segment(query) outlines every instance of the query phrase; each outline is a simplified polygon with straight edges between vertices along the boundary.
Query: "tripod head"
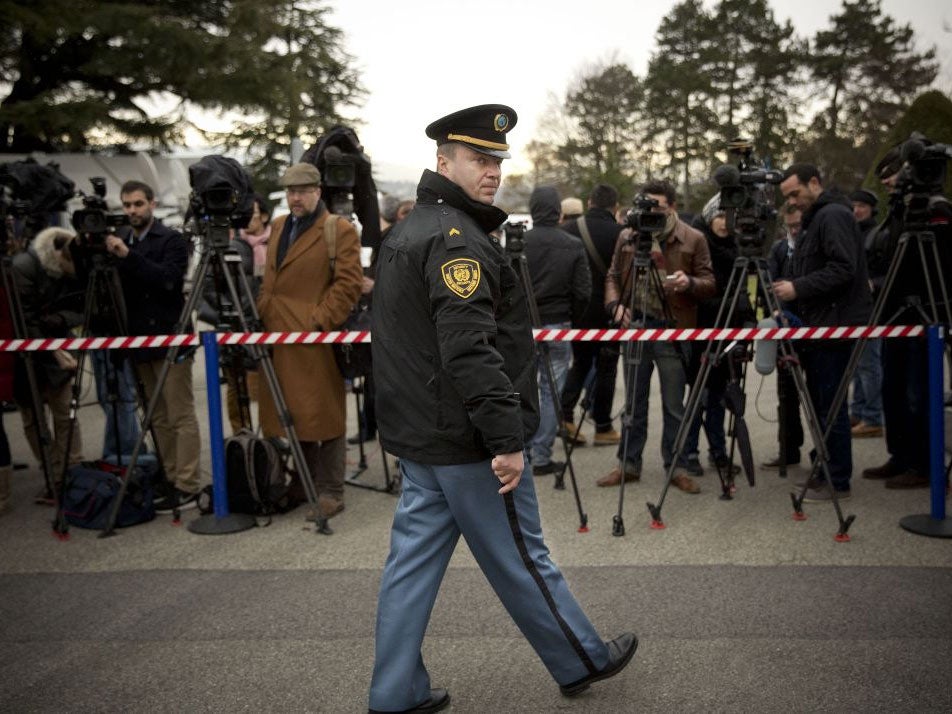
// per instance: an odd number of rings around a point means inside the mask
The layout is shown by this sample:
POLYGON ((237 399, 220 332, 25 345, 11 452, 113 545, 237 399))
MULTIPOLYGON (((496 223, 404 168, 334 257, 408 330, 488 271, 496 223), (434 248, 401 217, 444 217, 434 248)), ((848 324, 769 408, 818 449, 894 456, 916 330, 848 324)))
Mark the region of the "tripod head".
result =
POLYGON ((527 225, 526 221, 518 221, 516 222, 507 222, 503 225, 503 229, 505 240, 505 250, 512 260, 518 260, 524 255, 525 243, 524 237, 527 229, 527 225))

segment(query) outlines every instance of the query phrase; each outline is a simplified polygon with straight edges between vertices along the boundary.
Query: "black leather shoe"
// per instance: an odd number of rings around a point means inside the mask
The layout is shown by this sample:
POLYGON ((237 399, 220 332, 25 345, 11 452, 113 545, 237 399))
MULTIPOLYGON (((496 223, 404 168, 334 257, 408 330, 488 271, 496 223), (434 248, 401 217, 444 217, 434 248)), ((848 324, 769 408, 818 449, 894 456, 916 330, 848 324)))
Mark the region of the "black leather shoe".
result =
MULTIPOLYGON (((405 714, 423 714, 437 712, 446 708, 450 702, 450 697, 448 691, 442 688, 430 689, 430 695, 427 700, 410 709, 402 710, 405 714)), ((368 709, 369 714, 384 714, 386 713, 373 709, 368 709)))
POLYGON ((624 633, 613 640, 606 643, 609 651, 609 661, 603 669, 567 685, 560 685, 560 689, 563 696, 570 697, 575 696, 586 690, 593 683, 613 676, 625 668, 632 658, 638 646, 638 638, 632 633, 624 633))

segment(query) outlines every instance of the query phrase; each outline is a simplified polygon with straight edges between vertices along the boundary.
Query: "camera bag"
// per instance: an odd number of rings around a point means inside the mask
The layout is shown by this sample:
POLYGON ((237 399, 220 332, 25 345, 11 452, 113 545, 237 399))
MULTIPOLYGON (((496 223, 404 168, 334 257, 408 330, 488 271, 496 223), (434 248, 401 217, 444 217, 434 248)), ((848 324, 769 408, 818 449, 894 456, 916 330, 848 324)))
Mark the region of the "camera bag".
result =
MULTIPOLYGON (((67 522, 78 527, 101 530, 105 529, 126 468, 103 461, 81 463, 70 468, 67 474, 62 507, 67 522)), ((125 494, 116 519, 115 527, 126 527, 153 520, 155 515, 153 482, 156 474, 157 466, 150 464, 137 465, 133 474, 129 475, 125 494)))

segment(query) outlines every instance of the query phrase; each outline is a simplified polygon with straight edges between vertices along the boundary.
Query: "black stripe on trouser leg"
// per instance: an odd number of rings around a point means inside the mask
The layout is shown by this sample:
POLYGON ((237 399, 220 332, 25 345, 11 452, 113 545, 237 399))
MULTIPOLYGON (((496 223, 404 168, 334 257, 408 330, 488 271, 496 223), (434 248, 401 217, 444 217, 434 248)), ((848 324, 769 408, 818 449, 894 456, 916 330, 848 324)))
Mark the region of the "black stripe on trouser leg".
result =
POLYGON ((504 496, 508 520, 515 543, 526 568, 536 583, 552 614, 569 643, 578 655, 581 661, 591 675, 599 672, 590 657, 575 634, 559 612, 551 592, 530 556, 524 539, 518 519, 513 494, 508 492, 504 496))

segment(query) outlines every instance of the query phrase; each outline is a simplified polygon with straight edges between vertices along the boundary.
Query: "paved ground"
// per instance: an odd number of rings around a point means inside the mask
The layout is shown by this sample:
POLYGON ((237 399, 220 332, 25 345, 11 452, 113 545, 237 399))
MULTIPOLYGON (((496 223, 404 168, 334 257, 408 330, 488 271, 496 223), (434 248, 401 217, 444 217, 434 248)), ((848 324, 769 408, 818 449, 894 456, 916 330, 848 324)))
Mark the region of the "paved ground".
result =
MULTIPOLYGON (((856 516, 849 543, 834 542, 838 522, 830 505, 807 506, 808 521, 794 522, 787 483, 772 472, 759 473, 756 488, 740 482, 735 499, 722 502, 712 473, 704 477, 700 496, 671 492, 664 505, 665 530, 650 530, 645 501, 658 501, 662 480, 658 451, 660 416, 655 393, 644 479, 624 492, 625 537, 611 535, 619 492, 595 487, 593 480, 613 466, 613 448, 580 448, 572 457, 590 533, 578 533, 579 515, 571 490, 555 491, 551 477, 535 478, 548 544, 582 604, 605 637, 633 628, 642 640, 635 662, 624 674, 571 701, 563 699, 484 581, 465 547, 458 548, 437 603, 424 652, 436 685, 450 688, 456 712, 763 711, 947 711, 952 709, 952 541, 915 536, 898 527, 901 516, 929 511, 928 491, 894 492, 857 477, 860 470, 886 459, 882 439, 853 442, 857 476, 844 513, 856 516)), ((33 468, 15 473, 15 510, 0 521, 0 711, 364 711, 372 658, 375 597, 395 496, 350 487, 345 512, 333 520, 334 536, 317 536, 299 511, 277 518, 271 526, 225 536, 197 536, 163 516, 107 539, 74 527, 68 543, 50 537, 50 511, 29 502, 40 481, 33 468)), ((748 418, 757 462, 775 454, 774 381, 754 374, 748 386, 748 418)), ((93 405, 80 411, 87 455, 94 456, 103 431, 100 411, 93 405)), ((4 415, 16 459, 28 460, 18 415, 4 415)), ((364 482, 382 483, 380 453, 371 447, 364 482)), ((204 400, 203 372, 196 370, 196 387, 204 400)))

